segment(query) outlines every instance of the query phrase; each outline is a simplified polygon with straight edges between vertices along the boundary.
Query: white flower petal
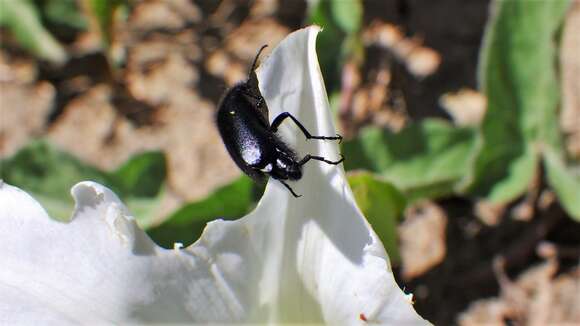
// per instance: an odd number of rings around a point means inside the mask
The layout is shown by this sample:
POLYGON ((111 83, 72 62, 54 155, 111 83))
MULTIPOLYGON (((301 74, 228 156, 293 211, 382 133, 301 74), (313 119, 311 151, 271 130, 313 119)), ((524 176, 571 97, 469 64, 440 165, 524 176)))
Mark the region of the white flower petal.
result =
MULTIPOLYGON (((216 221, 209 223, 202 236, 194 245, 182 250, 165 250, 154 244, 138 227, 118 198, 107 188, 92 182, 81 182, 71 190, 77 204, 72 221, 66 224, 50 220, 39 204, 22 191, 8 185, 0 186, 0 291, 0 323, 102 323, 157 322, 170 323, 203 322, 324 322, 332 324, 361 324, 365 321, 397 325, 428 323, 417 315, 406 297, 394 281, 384 248, 356 206, 342 167, 311 161, 305 165, 304 177, 291 186, 304 197, 294 198, 277 180, 270 180, 263 197, 254 212, 237 221, 216 221)), ((259 70, 260 87, 270 109, 270 119, 287 110, 298 118, 313 135, 335 135, 314 46, 319 27, 311 27, 291 34, 274 51, 259 70)), ((309 153, 335 160, 339 158, 337 142, 305 140, 289 119, 281 129, 285 140, 302 155, 309 153)))
POLYGON ((219 275, 230 266, 230 273, 237 271, 227 253, 221 252, 214 254, 201 246, 179 251, 163 249, 154 244, 127 213, 125 207, 109 189, 92 182, 81 182, 71 190, 77 205, 72 221, 67 224, 51 220, 37 202, 21 190, 5 184, 0 187, 0 236, 2 247, 0 258, 3 263, 0 276, 0 324, 16 322, 43 322, 47 320, 76 323, 129 322, 174 322, 238 320, 246 316, 247 307, 242 307, 232 293, 228 293, 228 283, 219 275))
MULTIPOLYGON (((415 312, 404 294, 395 283, 384 248, 358 209, 341 167, 314 161, 305 164, 304 178, 292 185, 296 192, 304 196, 296 199, 276 180, 270 180, 262 202, 275 203, 267 207, 261 205, 248 218, 257 220, 269 215, 269 231, 263 232, 274 236, 266 250, 278 250, 283 260, 279 262, 270 262, 280 271, 277 279, 272 281, 268 289, 278 286, 276 295, 284 303, 277 306, 289 311, 280 311, 279 320, 300 321, 319 321, 317 317, 330 324, 361 322, 361 314, 370 322, 399 324, 426 323, 415 312), (285 319, 286 313, 293 318, 285 319)), ((261 91, 269 106, 271 122, 278 114, 287 111, 296 116, 313 135, 335 136, 329 105, 315 50, 315 42, 319 28, 311 27, 292 34, 280 45, 260 68, 258 74, 261 91)), ((293 133, 285 133, 287 142, 302 155, 309 153, 333 160, 339 159, 338 146, 334 141, 305 141, 297 127, 290 121, 284 123, 285 129, 294 129, 293 133)), ((264 257, 278 255, 263 253, 264 257)))

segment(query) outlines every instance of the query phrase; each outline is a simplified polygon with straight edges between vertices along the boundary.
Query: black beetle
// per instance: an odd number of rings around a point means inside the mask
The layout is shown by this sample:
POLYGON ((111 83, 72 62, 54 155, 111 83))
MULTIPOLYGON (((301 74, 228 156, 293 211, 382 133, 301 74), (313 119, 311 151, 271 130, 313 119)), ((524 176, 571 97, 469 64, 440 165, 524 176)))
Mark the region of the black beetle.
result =
POLYGON ((285 119, 290 118, 302 131, 307 139, 342 140, 340 135, 330 137, 324 136, 313 136, 307 130, 294 116, 287 112, 280 113, 270 125, 268 121, 268 110, 267 105, 259 90, 255 69, 259 55, 267 45, 263 45, 259 50, 250 69, 248 80, 240 83, 228 90, 221 100, 216 116, 217 126, 223 141, 231 157, 241 170, 256 181, 262 180, 265 175, 269 175, 283 184, 295 197, 299 197, 284 180, 299 180, 302 176, 302 166, 310 160, 317 160, 336 165, 344 161, 343 157, 337 161, 331 161, 321 157, 308 154, 298 161, 296 153, 277 136, 276 132, 279 126, 285 119))

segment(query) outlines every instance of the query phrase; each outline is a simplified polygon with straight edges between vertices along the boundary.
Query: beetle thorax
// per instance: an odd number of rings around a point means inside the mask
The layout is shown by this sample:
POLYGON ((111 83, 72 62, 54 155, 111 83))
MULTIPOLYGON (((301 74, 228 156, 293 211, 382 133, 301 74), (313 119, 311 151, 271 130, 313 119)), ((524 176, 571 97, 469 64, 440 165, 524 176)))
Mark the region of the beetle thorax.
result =
POLYGON ((269 173, 272 177, 279 179, 287 180, 299 180, 302 176, 302 171, 301 167, 295 159, 293 154, 282 152, 284 151, 277 150, 271 162, 267 165, 272 167, 269 173))

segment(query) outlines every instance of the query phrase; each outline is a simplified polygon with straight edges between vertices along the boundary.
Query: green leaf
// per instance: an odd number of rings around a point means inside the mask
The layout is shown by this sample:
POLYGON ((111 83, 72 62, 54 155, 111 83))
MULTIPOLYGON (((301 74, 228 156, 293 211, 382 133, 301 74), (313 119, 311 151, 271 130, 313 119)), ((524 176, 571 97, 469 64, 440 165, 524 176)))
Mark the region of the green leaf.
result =
POLYGON ((141 227, 146 228, 153 224, 158 213, 157 209, 160 205, 167 168, 165 157, 162 152, 145 152, 138 155, 135 155, 109 176, 113 179, 115 188, 118 188, 132 214, 136 217, 141 227))
POLYGON ((166 173, 165 160, 162 154, 157 152, 144 153, 133 157, 115 172, 109 173, 97 169, 81 162, 69 154, 57 150, 44 141, 34 141, 10 158, 0 161, 0 177, 8 183, 19 187, 32 194, 47 210, 50 216, 58 220, 65 221, 69 219, 74 205, 71 197, 67 195, 73 185, 81 181, 89 180, 104 184, 118 194, 127 205, 129 209, 138 219, 139 224, 143 227, 148 226, 152 221, 161 196, 166 173))
POLYGON ((72 186, 80 181, 89 180, 105 184, 110 184, 111 180, 106 174, 90 166, 83 164, 68 154, 57 151, 47 143, 43 141, 34 141, 11 157, 1 162, 0 176, 8 183, 19 187, 30 193, 41 202, 53 218, 60 220, 67 220, 72 211, 73 205, 72 197, 68 195, 72 186))
POLYGON ((218 218, 229 220, 240 218, 250 211, 254 205, 254 185, 252 180, 244 175, 235 181, 225 186, 220 188, 204 199, 200 201, 187 204, 175 212, 160 225, 148 230, 149 236, 158 244, 167 248, 172 248, 175 242, 181 242, 185 247, 189 245, 199 238, 207 223, 218 218))
POLYGON ((41 22, 37 9, 30 0, 0 0, 0 26, 6 27, 15 37, 21 46, 40 58, 58 64, 63 63, 67 58, 67 54, 63 48, 44 27, 41 22))
MULTIPOLYGON (((569 157, 565 147, 565 136, 560 128, 560 118, 559 114, 555 112, 545 120, 546 137, 548 145, 544 147, 544 163, 548 183, 555 191, 564 209, 575 219, 580 222, 580 160, 569 157)), ((573 23, 567 21, 560 37, 563 42, 568 42, 565 40, 579 31, 574 30, 573 23)), ((566 62, 561 58, 571 55, 579 55, 572 48, 563 44, 560 48, 560 63, 564 64, 566 62)), ((569 69, 569 67, 560 65, 560 70, 569 69)), ((565 97, 561 101, 561 106, 566 101, 565 97)), ((562 96, 567 96, 566 92, 561 92, 562 96)), ((566 75, 559 72, 559 76, 566 75)), ((566 87, 565 83, 562 87, 566 87)), ((568 80, 563 80, 564 83, 568 80)))
POLYGON ((343 149, 346 159, 344 164, 346 169, 367 169, 378 173, 405 193, 412 200, 426 197, 430 198, 448 195, 452 193, 456 185, 467 172, 471 158, 476 150, 476 135, 474 130, 467 128, 456 128, 446 122, 432 119, 428 119, 418 124, 413 124, 398 133, 394 133, 377 128, 368 128, 363 130, 357 139, 345 142, 343 149))
POLYGON ((47 0, 40 2, 41 9, 43 15, 50 24, 59 25, 78 30, 86 30, 87 26, 87 22, 83 13, 79 6, 79 2, 76 0, 47 0))
POLYGON ((481 127, 483 145, 474 166, 471 184, 467 190, 478 195, 484 196, 494 202, 509 202, 526 191, 537 167, 539 153, 544 143, 554 142, 554 124, 559 95, 555 69, 556 55, 555 44, 558 30, 570 1, 542 1, 512 0, 514 1, 495 1, 491 18, 488 24, 480 57, 480 84, 488 100, 487 112, 481 127))
POLYGON ((337 24, 332 17, 330 10, 330 2, 326 0, 321 0, 310 5, 308 21, 309 24, 315 24, 324 28, 317 38, 317 42, 316 47, 322 73, 325 78, 325 85, 328 93, 332 93, 340 88, 340 79, 341 69, 344 57, 344 44, 346 35, 337 24))
POLYGON ((360 30, 363 14, 363 7, 361 1, 357 0, 331 0, 331 10, 333 19, 342 30, 349 34, 358 32, 360 30))
POLYGON ((327 91, 330 94, 340 90, 342 68, 344 64, 345 60, 354 60, 362 63, 364 55, 364 46, 358 32, 361 26, 363 6, 361 2, 357 0, 348 1, 334 0, 309 1, 308 23, 321 26, 323 30, 319 35, 317 39, 317 52, 327 91))
POLYGON ((548 181, 551 187, 553 187, 564 209, 575 219, 580 222, 580 165, 573 166, 565 164, 564 160, 552 151, 547 151, 545 155, 545 159, 548 181))
POLYGON ((405 207, 406 203, 404 195, 399 192, 394 186, 387 182, 381 180, 376 176, 367 172, 357 172, 349 175, 348 180, 358 205, 361 210, 381 240, 385 247, 393 264, 397 264, 400 260, 400 257, 398 248, 397 225, 405 207))
POLYGON ((147 152, 133 157, 112 174, 115 178, 117 185, 122 188, 122 193, 131 193, 140 197, 148 197, 155 196, 159 190, 159 185, 163 184, 166 174, 166 165, 165 156, 160 152, 147 152))

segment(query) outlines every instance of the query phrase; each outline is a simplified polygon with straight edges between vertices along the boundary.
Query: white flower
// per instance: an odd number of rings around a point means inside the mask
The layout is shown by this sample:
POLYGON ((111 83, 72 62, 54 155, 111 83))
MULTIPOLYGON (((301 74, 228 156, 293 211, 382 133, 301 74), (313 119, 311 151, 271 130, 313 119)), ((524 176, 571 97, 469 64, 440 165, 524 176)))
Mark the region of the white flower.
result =
MULTIPOLYGON (((91 182, 80 182, 71 191, 76 203, 71 223, 52 221, 41 206, 25 192, 6 184, 0 184, 0 323, 7 324, 179 323, 212 322, 363 324, 367 322, 396 325, 427 324, 414 310, 409 300, 395 283, 384 248, 357 207, 341 166, 334 166, 314 161, 306 164, 303 179, 291 185, 303 197, 295 198, 276 180, 270 180, 263 197, 253 212, 237 221, 216 221, 209 223, 198 241, 186 249, 165 250, 153 243, 137 225, 117 196, 104 186, 91 182)), ((270 120, 283 111, 291 112, 315 135, 334 135, 335 131, 315 51, 315 40, 320 28, 310 27, 289 35, 264 62, 258 72, 260 87, 270 109, 270 120)), ((291 123, 284 123, 282 130, 285 140, 302 155, 310 153, 333 159, 339 158, 338 147, 334 141, 306 141, 300 131, 291 123)))

